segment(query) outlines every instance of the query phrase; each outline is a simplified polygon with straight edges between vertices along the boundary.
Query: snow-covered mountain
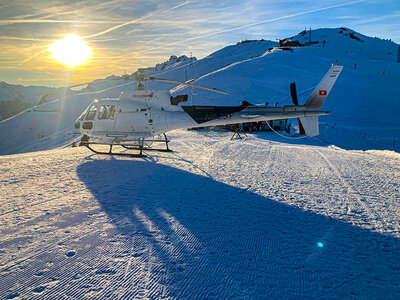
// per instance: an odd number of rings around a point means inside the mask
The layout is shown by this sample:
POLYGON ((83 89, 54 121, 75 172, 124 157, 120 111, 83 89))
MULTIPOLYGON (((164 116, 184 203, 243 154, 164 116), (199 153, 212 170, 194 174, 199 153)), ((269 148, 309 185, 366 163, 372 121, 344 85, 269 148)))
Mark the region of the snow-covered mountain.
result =
MULTIPOLYGON (((295 36, 281 41, 281 46, 295 45, 301 46, 288 51, 276 48, 278 43, 270 41, 244 41, 217 51, 202 59, 172 56, 168 61, 147 69, 147 74, 163 78, 185 81, 190 80, 197 84, 229 92, 230 96, 221 95, 189 87, 179 87, 172 92, 176 94, 189 94, 189 104, 237 105, 244 100, 254 103, 268 103, 291 104, 289 86, 290 82, 297 82, 300 103, 304 103, 308 96, 327 71, 332 63, 343 65, 344 69, 322 109, 331 111, 330 117, 321 117, 321 138, 327 142, 344 148, 363 149, 390 149, 399 144, 400 120, 398 113, 400 106, 400 93, 398 89, 400 78, 400 65, 397 61, 398 45, 391 41, 368 37, 346 28, 312 30, 310 41, 309 32, 302 32, 295 36)), ((4 154, 43 150, 70 144, 77 134, 72 127, 75 119, 94 98, 118 97, 122 91, 131 91, 137 85, 126 77, 111 76, 93 82, 81 91, 52 102, 35 107, 0 123, 0 154, 4 154)), ((171 89, 175 85, 156 82, 146 82, 146 89, 171 89)))
MULTIPOLYGON (((95 80, 78 92, 67 91, 66 95, 53 102, 44 104, 27 110, 11 119, 0 122, 0 154, 8 154, 25 152, 49 149, 69 144, 76 138, 77 134, 73 127, 74 121, 90 103, 95 98, 119 97, 120 93, 126 91, 133 91, 136 87, 136 82, 126 79, 130 76, 117 76, 113 75, 103 79, 95 80)), ((251 42, 241 42, 236 45, 226 47, 200 60, 183 56, 171 56, 169 60, 153 67, 146 68, 147 74, 169 79, 173 79, 182 81, 202 76, 230 64, 263 54, 270 48, 277 45, 277 42, 265 41, 253 41, 251 42)), ((147 82, 145 88, 170 89, 177 85, 157 82, 147 82)))
MULTIPOLYGON (((276 42, 265 40, 253 40, 251 41, 243 41, 239 42, 235 45, 231 45, 223 48, 213 53, 202 59, 198 60, 189 58, 183 59, 184 63, 176 64, 178 63, 168 64, 164 69, 154 68, 149 68, 147 75, 158 76, 162 78, 171 79, 182 81, 193 80, 200 77, 240 61, 253 58, 263 54, 270 49, 278 45, 278 43, 276 42)), ((172 88, 177 85, 165 83, 153 82, 149 82, 147 87, 151 89, 154 88, 172 88)))
POLYGON ((48 87, 42 86, 26 86, 9 84, 4 82, 0 82, 0 102, 6 101, 10 101, 18 99, 33 105, 38 104, 41 98, 41 93, 44 93, 53 89, 48 87))
POLYGON ((4 82, 0 82, 0 119, 6 119, 18 113, 35 105, 39 104, 42 98, 41 94, 52 90, 53 89, 48 87, 42 86, 26 86, 9 84, 4 82))
MULTIPOLYGON (((321 29, 312 31, 310 44, 308 33, 303 32, 287 40, 298 41, 302 47, 295 48, 290 51, 275 49, 259 57, 241 61, 206 75, 194 81, 195 84, 216 88, 231 93, 230 97, 196 89, 196 103, 215 103, 221 105, 238 105, 241 99, 254 103, 268 103, 291 104, 289 84, 296 81, 299 94, 299 102, 304 103, 312 91, 333 63, 343 65, 343 70, 323 108, 331 112, 331 116, 319 118, 326 123, 321 129, 321 138, 332 144, 349 149, 392 149, 399 146, 400 118, 398 113, 400 109, 400 63, 396 61, 399 45, 391 41, 368 37, 345 28, 321 29)), ((190 87, 180 87, 174 92, 178 94, 192 92, 190 87)))

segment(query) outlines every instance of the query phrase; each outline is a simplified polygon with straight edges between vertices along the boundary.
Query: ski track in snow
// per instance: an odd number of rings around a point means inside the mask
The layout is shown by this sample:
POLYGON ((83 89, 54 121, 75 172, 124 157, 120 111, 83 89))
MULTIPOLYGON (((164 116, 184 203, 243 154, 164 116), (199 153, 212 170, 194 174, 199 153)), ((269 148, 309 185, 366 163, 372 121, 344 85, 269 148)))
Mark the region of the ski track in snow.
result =
POLYGON ((60 149, 0 157, 0 254, 0 298, 58 299, 113 298, 185 299, 234 298, 392 298, 400 298, 399 219, 400 156, 380 152, 348 151, 333 147, 322 146, 317 140, 297 142, 274 140, 269 133, 250 135, 247 139, 230 141, 230 133, 214 131, 174 131, 171 136, 173 153, 150 153, 144 159, 93 155, 84 147, 60 149))

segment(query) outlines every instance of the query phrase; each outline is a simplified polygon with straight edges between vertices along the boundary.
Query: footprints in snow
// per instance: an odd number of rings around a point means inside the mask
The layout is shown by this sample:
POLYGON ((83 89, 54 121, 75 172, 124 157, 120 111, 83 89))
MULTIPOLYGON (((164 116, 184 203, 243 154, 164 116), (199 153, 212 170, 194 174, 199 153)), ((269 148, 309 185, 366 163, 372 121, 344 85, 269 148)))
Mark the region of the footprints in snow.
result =
POLYGON ((132 254, 132 257, 137 258, 143 255, 145 253, 143 252, 136 252, 132 254))
POLYGON ((46 288, 46 286, 40 286, 36 288, 31 291, 36 294, 41 294, 46 288))
POLYGON ((65 254, 67 257, 71 257, 75 256, 76 252, 77 251, 72 250, 70 251, 69 251, 65 254))
POLYGON ((44 271, 40 271, 34 274, 34 275, 38 277, 41 277, 44 273, 44 271))
POLYGON ((5 299, 13 299, 17 297, 19 297, 19 293, 17 292, 13 292, 15 293, 12 293, 6 296, 5 299))

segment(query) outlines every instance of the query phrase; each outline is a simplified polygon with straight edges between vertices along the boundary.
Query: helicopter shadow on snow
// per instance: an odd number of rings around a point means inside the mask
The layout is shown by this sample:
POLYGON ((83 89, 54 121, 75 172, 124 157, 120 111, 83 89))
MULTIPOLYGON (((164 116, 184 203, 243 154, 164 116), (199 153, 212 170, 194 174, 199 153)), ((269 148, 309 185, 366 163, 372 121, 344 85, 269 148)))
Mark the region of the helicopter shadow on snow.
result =
POLYGON ((78 167, 77 174, 91 192, 115 227, 118 233, 127 240, 121 244, 129 253, 132 239, 145 241, 161 265, 150 277, 154 279, 162 278, 170 297, 189 298, 303 298, 378 298, 383 295, 387 298, 400 298, 400 262, 398 258, 400 239, 368 231, 337 220, 283 204, 251 192, 222 183, 208 177, 197 175, 178 169, 149 161, 135 160, 106 159, 102 156, 93 156, 78 167))
POLYGON ((257 131, 252 133, 255 137, 273 142, 277 142, 285 144, 298 145, 315 146, 324 147, 328 147, 330 144, 324 141, 321 138, 317 137, 319 136, 310 138, 306 136, 300 136, 296 135, 292 136, 285 136, 283 132, 281 136, 273 132, 257 132, 257 131))
MULTIPOLYGON (((318 137, 310 138, 303 136, 281 136, 273 132, 265 131, 253 131, 252 133, 246 132, 240 132, 241 140, 236 134, 232 140, 232 142, 238 141, 252 139, 256 138, 266 140, 273 142, 277 142, 286 144, 299 145, 318 146, 323 147, 327 147, 329 144, 318 137)), ((223 130, 211 130, 203 129, 201 130, 196 130, 196 134, 197 133, 203 136, 211 138, 220 139, 230 140, 234 133, 234 132, 223 130)))

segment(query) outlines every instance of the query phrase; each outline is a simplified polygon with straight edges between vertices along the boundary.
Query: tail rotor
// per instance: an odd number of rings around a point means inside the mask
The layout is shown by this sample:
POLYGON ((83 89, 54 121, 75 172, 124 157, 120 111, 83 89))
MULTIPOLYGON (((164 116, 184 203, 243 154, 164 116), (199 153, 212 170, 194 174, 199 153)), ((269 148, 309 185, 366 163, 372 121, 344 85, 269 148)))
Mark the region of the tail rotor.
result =
MULTIPOLYGON (((293 104, 297 106, 299 105, 297 93, 296 84, 295 82, 294 82, 290 84, 290 91, 293 104)), ((300 119, 301 118, 296 118, 298 119, 299 129, 299 133, 300 135, 304 135, 305 133, 305 131, 300 119)))

